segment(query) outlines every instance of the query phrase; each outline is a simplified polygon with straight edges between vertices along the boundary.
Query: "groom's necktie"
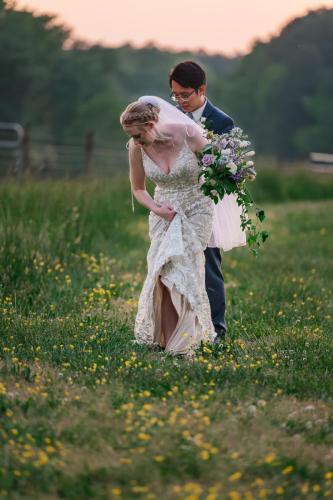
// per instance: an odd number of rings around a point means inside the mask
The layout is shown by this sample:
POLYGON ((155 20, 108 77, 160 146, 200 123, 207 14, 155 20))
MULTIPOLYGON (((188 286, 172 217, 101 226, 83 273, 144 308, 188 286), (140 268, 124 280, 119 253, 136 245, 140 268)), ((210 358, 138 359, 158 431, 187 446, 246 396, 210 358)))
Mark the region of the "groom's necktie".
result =
POLYGON ((194 117, 192 112, 188 112, 187 114, 193 121, 194 117))

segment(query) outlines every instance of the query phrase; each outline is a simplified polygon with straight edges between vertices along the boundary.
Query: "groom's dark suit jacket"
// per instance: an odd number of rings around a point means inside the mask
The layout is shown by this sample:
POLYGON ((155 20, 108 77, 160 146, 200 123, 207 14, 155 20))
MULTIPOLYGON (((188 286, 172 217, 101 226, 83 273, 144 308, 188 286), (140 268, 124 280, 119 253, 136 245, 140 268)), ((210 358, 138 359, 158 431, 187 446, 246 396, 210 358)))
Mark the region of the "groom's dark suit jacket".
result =
POLYGON ((202 117, 206 118, 205 126, 207 129, 219 134, 230 132, 234 125, 232 118, 215 106, 207 99, 206 105, 203 112, 202 117))

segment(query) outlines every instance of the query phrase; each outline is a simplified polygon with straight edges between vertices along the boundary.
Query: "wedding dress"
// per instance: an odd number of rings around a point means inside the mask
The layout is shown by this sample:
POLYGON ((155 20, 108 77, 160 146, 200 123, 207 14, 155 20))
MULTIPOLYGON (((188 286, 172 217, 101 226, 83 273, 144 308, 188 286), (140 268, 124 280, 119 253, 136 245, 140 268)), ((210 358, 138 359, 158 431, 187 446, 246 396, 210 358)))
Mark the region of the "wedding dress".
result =
POLYGON ((208 299, 205 287, 205 264, 204 251, 212 234, 213 201, 201 193, 198 178, 198 161, 185 139, 168 175, 142 150, 142 158, 145 175, 156 184, 154 199, 157 204, 167 203, 177 212, 173 219, 169 222, 151 212, 149 216, 149 234, 151 242, 147 257, 148 271, 139 300, 135 326, 135 336, 138 343, 165 346, 165 351, 174 354, 192 354, 202 341, 212 341, 215 336, 208 299), (178 317, 177 325, 166 346, 161 326, 161 312, 162 292, 160 280, 167 288, 178 317))
POLYGON ((198 160, 188 144, 188 139, 204 133, 203 129, 186 115, 159 97, 153 96, 142 96, 139 101, 156 105, 160 111, 157 125, 160 135, 164 136, 170 129, 177 130, 177 145, 172 152, 174 159, 172 167, 167 175, 159 166, 157 157, 153 160, 141 147, 143 169, 146 176, 155 183, 154 201, 158 204, 167 204, 173 208, 176 213, 171 223, 151 212, 149 216, 149 226, 150 246, 147 257, 148 271, 139 300, 135 326, 135 338, 138 343, 165 346, 165 351, 174 354, 192 354, 202 341, 212 341, 216 335, 212 322, 209 302, 205 287, 205 264, 204 249, 208 246, 217 246, 226 251, 245 244, 245 235, 240 227, 240 210, 233 195, 227 196, 216 206, 209 197, 204 196, 200 189, 198 160), (168 290, 178 318, 176 327, 166 345, 162 329, 161 308, 163 292, 161 282, 168 290))

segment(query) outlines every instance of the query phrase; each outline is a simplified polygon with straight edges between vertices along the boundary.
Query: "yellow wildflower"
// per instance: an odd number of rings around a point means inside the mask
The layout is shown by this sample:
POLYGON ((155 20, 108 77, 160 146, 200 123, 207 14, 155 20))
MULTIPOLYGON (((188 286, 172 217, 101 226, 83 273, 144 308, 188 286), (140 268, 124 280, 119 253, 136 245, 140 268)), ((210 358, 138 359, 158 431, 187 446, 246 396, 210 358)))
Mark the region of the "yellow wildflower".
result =
POLYGON ((202 450, 200 453, 200 458, 203 460, 208 460, 210 456, 208 451, 206 450, 202 450))
POLYGON ((135 493, 147 493, 149 490, 148 486, 142 486, 136 485, 138 486, 133 486, 131 489, 132 492, 135 493))
POLYGON ((233 474, 228 477, 229 481, 233 482, 237 480, 242 476, 241 472, 238 471, 233 474))
POLYGON ((112 488, 111 490, 111 494, 116 497, 117 497, 121 496, 121 492, 122 493, 120 488, 112 488))
POLYGON ((291 473, 294 469, 294 467, 290 465, 291 466, 288 466, 282 470, 282 474, 287 475, 291 473))
POLYGON ((232 491, 228 492, 228 497, 232 500, 240 500, 241 496, 240 495, 237 491, 232 491))
POLYGON ((270 464, 276 459, 276 454, 274 453, 272 453, 265 456, 264 461, 265 463, 270 464))
POLYGON ((150 435, 142 432, 140 433, 139 433, 137 437, 138 437, 138 439, 143 441, 147 441, 151 439, 150 435))

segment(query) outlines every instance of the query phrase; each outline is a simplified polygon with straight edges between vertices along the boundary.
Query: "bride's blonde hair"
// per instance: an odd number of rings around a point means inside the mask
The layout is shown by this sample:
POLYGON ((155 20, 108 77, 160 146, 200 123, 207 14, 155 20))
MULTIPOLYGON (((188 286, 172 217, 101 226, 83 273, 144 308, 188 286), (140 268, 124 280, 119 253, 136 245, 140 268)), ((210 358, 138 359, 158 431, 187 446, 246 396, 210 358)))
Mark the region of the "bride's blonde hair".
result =
MULTIPOLYGON (((156 105, 151 103, 147 103, 139 101, 134 102, 129 104, 120 116, 120 123, 123 128, 127 126, 135 125, 139 127, 143 127, 150 122, 158 123, 159 119, 160 108, 156 105)), ((173 138, 169 135, 165 135, 158 130, 158 128, 156 129, 157 135, 158 140, 164 142, 173 138)))
POLYGON ((129 104, 126 108, 122 113, 120 117, 120 122, 123 127, 129 126, 135 124, 140 125, 144 125, 150 122, 158 122, 158 115, 160 111, 159 107, 150 103, 145 103, 138 101, 129 104))

